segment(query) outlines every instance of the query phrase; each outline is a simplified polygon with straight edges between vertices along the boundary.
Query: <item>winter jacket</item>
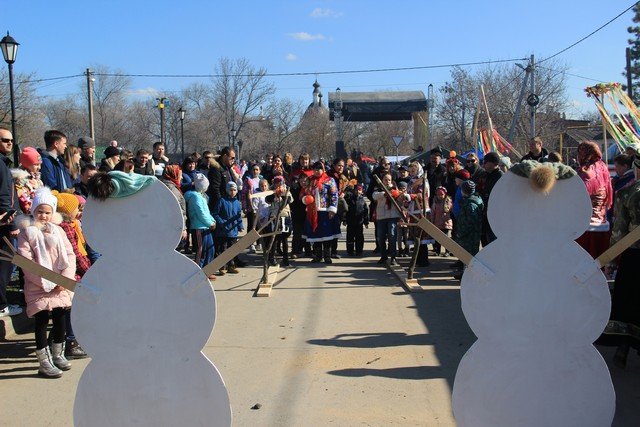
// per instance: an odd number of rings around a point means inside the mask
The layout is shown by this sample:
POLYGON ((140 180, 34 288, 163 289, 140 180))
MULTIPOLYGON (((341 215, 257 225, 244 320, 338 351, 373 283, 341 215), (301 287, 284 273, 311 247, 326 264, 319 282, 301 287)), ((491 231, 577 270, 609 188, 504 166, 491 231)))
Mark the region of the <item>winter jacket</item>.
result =
POLYGON ((87 255, 84 255, 80 252, 78 244, 78 236, 74 227, 72 223, 67 221, 62 221, 59 225, 65 233, 73 249, 76 260, 76 265, 75 280, 78 281, 81 279, 91 266, 91 263, 87 255))
POLYGON ((472 255, 476 255, 479 250, 480 241, 482 230, 482 226, 484 206, 481 198, 475 193, 467 197, 463 197, 461 201, 461 209, 459 214, 456 218, 456 242, 472 255))
MULTIPOLYGON (((384 191, 377 190, 373 192, 372 197, 376 203, 376 220, 388 219, 393 218, 399 218, 400 216, 394 204, 386 197, 388 197, 384 191)), ((401 207, 405 201, 409 201, 411 197, 407 194, 405 194, 404 201, 402 200, 398 203, 401 207)))
POLYGON ((211 225, 215 224, 215 220, 211 214, 207 205, 206 195, 195 191, 187 191, 184 196, 187 207, 187 213, 190 223, 190 230, 209 229, 211 225))
MULTIPOLYGON (((618 191, 615 197, 614 210, 614 222, 612 228, 612 233, 610 241, 611 245, 615 244, 630 232, 640 225, 640 181, 636 181, 633 185, 618 191)), ((630 248, 640 249, 640 240, 632 244, 630 248)))
POLYGON ((178 202, 179 203, 183 219, 183 228, 184 228, 187 220, 186 203, 183 195, 179 188, 171 181, 161 178, 160 181, 165 184, 175 197, 178 202))
POLYGON ((181 184, 181 188, 180 188, 183 193, 185 193, 188 191, 195 190, 194 184, 195 174, 198 172, 194 170, 192 171, 183 171, 182 176, 181 184))
MULTIPOLYGON (((10 169, 12 162, 7 156, 0 154, 0 212, 5 212, 11 209, 19 210, 20 208, 10 169)), ((17 229, 14 223, 4 225, 0 225, 0 236, 8 236, 11 231, 17 229)))
MULTIPOLYGON (((45 249, 51 259, 53 271, 71 279, 75 280, 76 262, 74 251, 62 228, 52 223, 44 231, 35 226, 31 217, 22 217, 16 220, 21 231, 18 237, 17 252, 24 257, 41 264, 36 251, 38 235, 44 235, 45 249), (62 266, 58 264, 59 259, 58 249, 60 245, 64 248, 67 260, 66 265, 62 266)), ((64 308, 71 307, 73 293, 63 288, 58 286, 48 292, 43 288, 43 279, 24 269, 24 293, 27 306, 27 314, 30 318, 42 310, 49 311, 60 307, 64 308)), ((54 215, 56 222, 61 222, 60 215, 54 215)))
POLYGON ((218 201, 212 213, 217 225, 216 224, 215 237, 237 237, 239 232, 244 230, 242 219, 241 205, 238 199, 232 199, 227 195, 218 201))
POLYGON ((219 158, 211 159, 210 167, 207 175, 209 183, 207 194, 209 197, 209 206, 211 211, 214 210, 219 200, 220 200, 227 195, 226 190, 226 186, 229 181, 234 181, 238 188, 238 194, 240 194, 242 187, 242 182, 241 177, 234 179, 230 168, 219 163, 219 158))
POLYGON ((41 174, 41 179, 46 186, 53 190, 61 191, 65 189, 73 187, 73 181, 63 161, 62 157, 55 158, 48 152, 44 150, 39 150, 42 159, 41 174))
POLYGON ((37 189, 43 186, 43 182, 38 178, 33 176, 27 171, 23 169, 11 169, 11 173, 14 181, 14 184, 20 207, 23 214, 29 214, 31 209, 31 205, 37 189))
POLYGON ((364 224, 368 225, 369 221, 369 210, 364 195, 359 195, 353 192, 345 192, 345 197, 348 207, 346 215, 346 222, 349 224, 358 224, 362 225, 364 224))
POLYGON ((431 215, 432 221, 436 227, 442 230, 451 230, 453 227, 453 222, 451 218, 452 202, 451 198, 446 195, 444 199, 438 199, 438 197, 434 197, 433 202, 431 208, 431 215))

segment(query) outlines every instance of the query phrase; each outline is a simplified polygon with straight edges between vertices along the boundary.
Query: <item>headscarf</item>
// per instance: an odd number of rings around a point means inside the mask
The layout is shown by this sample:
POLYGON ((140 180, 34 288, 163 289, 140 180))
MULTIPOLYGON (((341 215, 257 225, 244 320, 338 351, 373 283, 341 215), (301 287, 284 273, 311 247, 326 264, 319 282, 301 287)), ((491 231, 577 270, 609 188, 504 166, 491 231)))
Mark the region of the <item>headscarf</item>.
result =
POLYGON ((179 166, 174 164, 169 165, 165 166, 162 176, 162 178, 171 182, 175 184, 178 189, 181 189, 182 171, 179 166))

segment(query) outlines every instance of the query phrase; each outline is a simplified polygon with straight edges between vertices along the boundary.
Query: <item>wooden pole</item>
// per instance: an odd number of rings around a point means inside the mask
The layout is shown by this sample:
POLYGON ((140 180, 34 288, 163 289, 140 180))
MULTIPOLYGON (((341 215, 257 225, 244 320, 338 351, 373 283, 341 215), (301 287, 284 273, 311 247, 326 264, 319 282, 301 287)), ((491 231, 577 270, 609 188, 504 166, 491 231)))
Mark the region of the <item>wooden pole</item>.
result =
POLYGON ((487 103, 483 85, 480 86, 482 100, 487 116, 488 120, 489 132, 489 142, 492 147, 495 143, 494 142, 493 133, 493 126, 487 103))

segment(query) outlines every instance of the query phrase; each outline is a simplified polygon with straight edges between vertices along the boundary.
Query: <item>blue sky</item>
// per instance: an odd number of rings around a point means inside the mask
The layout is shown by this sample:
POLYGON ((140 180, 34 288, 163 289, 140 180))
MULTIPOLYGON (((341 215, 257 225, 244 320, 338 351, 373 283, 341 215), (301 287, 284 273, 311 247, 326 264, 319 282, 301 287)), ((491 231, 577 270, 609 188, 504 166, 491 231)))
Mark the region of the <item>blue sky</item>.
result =
MULTIPOLYGON (((552 55, 588 34, 631 5, 629 0, 583 1, 452 1, 402 0, 390 1, 356 0, 208 1, 122 0, 85 2, 75 1, 4 1, 1 31, 8 31, 21 44, 14 70, 18 72, 35 72, 41 78, 79 74, 92 65, 101 64, 133 74, 212 74, 219 57, 243 57, 273 73, 315 72, 423 66, 528 57, 535 53, 537 60, 552 55)), ((626 30, 634 13, 629 11, 620 18, 558 58, 569 66, 569 73, 604 81, 621 81, 628 35, 626 30)), ((430 82, 437 88, 449 79, 449 68, 357 74, 317 75, 324 94, 338 87, 345 91, 425 90, 430 82)), ((310 102, 314 76, 289 76, 270 79, 277 86, 277 96, 310 102)), ((168 95, 200 79, 134 78, 136 92, 168 95)), ((575 107, 567 113, 571 116, 595 109, 581 90, 596 81, 568 76, 568 95, 575 107)), ((39 95, 59 97, 81 90, 82 78, 39 83, 39 95)))

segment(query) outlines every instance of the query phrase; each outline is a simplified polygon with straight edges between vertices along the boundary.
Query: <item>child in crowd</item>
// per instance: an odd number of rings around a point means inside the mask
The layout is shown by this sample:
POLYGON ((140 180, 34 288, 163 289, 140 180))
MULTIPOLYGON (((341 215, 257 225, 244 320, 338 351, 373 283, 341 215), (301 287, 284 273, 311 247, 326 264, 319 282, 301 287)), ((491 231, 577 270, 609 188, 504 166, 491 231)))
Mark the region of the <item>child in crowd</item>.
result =
MULTIPOLYGON (((61 287, 32 273, 25 271, 25 298, 27 305, 27 315, 35 318, 36 355, 39 362, 39 374, 46 377, 57 378, 61 376, 63 370, 68 370, 72 367, 64 355, 65 329, 65 311, 71 307, 72 293, 61 287), (47 343, 47 327, 50 315, 53 321, 51 350, 47 343)), ((31 209, 32 215, 18 222, 21 231, 18 237, 18 253, 28 259, 36 262, 44 267, 71 279, 75 279, 76 265, 75 255, 72 246, 62 229, 51 222, 56 212, 57 199, 46 186, 36 192, 31 209)))
MULTIPOLYGON (((479 251, 484 207, 481 197, 475 191, 475 183, 470 180, 465 180, 460 186, 462 197, 460 211, 457 217, 456 232, 456 242, 472 255, 476 255, 479 251)), ((461 272, 453 277, 461 278, 461 272)))
MULTIPOLYGON (((255 214, 255 229, 260 229, 266 225, 269 219, 270 206, 266 201, 266 196, 257 196, 251 198, 252 208, 255 214)), ((261 179, 259 182, 259 192, 264 192, 269 190, 269 182, 265 179, 261 179)), ((263 250, 268 247, 269 239, 267 238, 262 238, 259 240, 263 250)))
MULTIPOLYGON (((244 231, 240 201, 236 198, 238 191, 237 184, 232 181, 228 181, 226 187, 226 193, 217 203, 212 214, 216 223, 215 235, 216 243, 216 252, 220 254, 235 243, 237 239, 238 233, 244 231)), ((227 272, 234 274, 238 273, 235 261, 232 260, 218 271, 223 275, 227 272)))
MULTIPOLYGON (((377 263, 382 264, 388 261, 390 266, 397 266, 396 257, 397 227, 398 220, 400 215, 397 210, 392 201, 383 189, 377 188, 372 195, 373 200, 376 201, 377 241, 380 247, 381 257, 377 263)), ((400 194, 394 186, 391 174, 387 173, 381 179, 382 183, 395 199, 399 198, 400 194)), ((402 199, 400 204, 402 205, 402 199)))
MULTIPOLYGON (((241 202, 243 211, 247 219, 247 225, 248 229, 252 229, 256 228, 257 211, 254 211, 251 195, 259 191, 260 187, 260 182, 263 178, 260 174, 261 170, 259 164, 253 164, 248 170, 243 183, 241 202)), ((256 248, 255 244, 252 244, 249 249, 250 253, 256 253, 256 248)))
POLYGON ((42 161, 41 156, 35 148, 31 147, 25 147, 20 156, 20 168, 11 170, 13 180, 16 192, 19 202, 20 210, 25 214, 29 214, 31 210, 31 206, 35 191, 43 186, 43 182, 40 178, 40 172, 42 161))
POLYGON ((270 206, 269 221, 274 221, 280 211, 280 222, 271 228, 281 232, 276 236, 269 255, 269 260, 271 265, 275 265, 275 254, 276 248, 280 244, 282 248, 283 261, 282 262, 282 267, 290 267, 289 256, 288 239, 291 234, 291 226, 292 228, 290 205, 293 201, 293 197, 287 189, 283 176, 278 175, 273 178, 273 185, 274 194, 268 196, 264 199, 270 206))
MULTIPOLYGON (((452 200, 447 194, 446 188, 440 185, 436 190, 431 209, 431 220, 434 224, 437 227, 448 236, 451 237, 451 231, 453 227, 453 222, 451 218, 452 200)), ((433 245, 434 251, 438 256, 441 251, 441 245, 436 241, 433 245)), ((445 249, 445 257, 449 254, 445 249)))
MULTIPOLYGON (((210 213, 206 193, 209 186, 209 182, 206 176, 200 173, 195 173, 193 180, 193 188, 187 191, 184 196, 187 206, 187 214, 189 219, 190 229, 194 239, 195 258, 194 261, 202 268, 211 262, 215 255, 214 239, 212 234, 216 227, 216 221, 210 213)), ((215 274, 209 276, 209 280, 216 280, 215 274)))
MULTIPOLYGON (((405 257, 409 256, 409 230, 408 225, 404 224, 398 226, 398 248, 397 253, 399 257, 405 257)), ((407 195, 408 185, 408 181, 399 181, 396 183, 399 193, 403 196, 398 198, 399 204, 403 211, 404 218, 401 218, 405 224, 408 220, 407 209, 410 202, 405 198, 407 195)))
MULTIPOLYGON (((85 245, 85 241, 80 222, 78 218, 80 210, 80 200, 75 195, 67 193, 54 193, 57 199, 57 211, 61 216, 63 221, 58 224, 64 231, 74 251, 76 262, 75 280, 78 281, 82 278, 91 265, 85 245)), ((71 310, 65 310, 66 334, 65 357, 72 359, 80 359, 88 356, 76 341, 71 322, 71 310)))
POLYGON ((350 191, 345 192, 345 197, 348 207, 346 214, 346 240, 347 254, 350 256, 362 256, 364 244, 364 238, 363 227, 368 228, 369 220, 369 213, 367 204, 364 196, 362 184, 358 184, 350 191))

